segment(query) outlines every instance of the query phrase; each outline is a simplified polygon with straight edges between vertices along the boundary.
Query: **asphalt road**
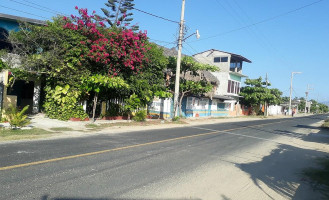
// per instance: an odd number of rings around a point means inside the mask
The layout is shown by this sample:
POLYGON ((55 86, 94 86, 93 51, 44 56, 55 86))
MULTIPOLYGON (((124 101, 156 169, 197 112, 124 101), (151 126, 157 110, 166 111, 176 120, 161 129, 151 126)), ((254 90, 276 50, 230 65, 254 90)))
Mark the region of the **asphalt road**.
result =
MULTIPOLYGON (((104 134, 95 136, 85 137, 0 144, 0 199, 74 200, 81 199, 88 200, 104 200, 121 199, 128 195, 130 200, 141 199, 142 194, 134 196, 133 192, 157 183, 192 172, 201 166, 213 162, 221 156, 230 155, 234 152, 242 152, 246 149, 265 143, 274 143, 278 145, 287 145, 280 142, 279 137, 294 138, 311 142, 329 143, 329 137, 318 137, 297 133, 296 129, 313 129, 310 125, 325 119, 328 115, 317 115, 306 117, 238 122, 206 125, 190 127, 143 131, 108 135, 104 134)), ((289 199, 303 199, 301 195, 296 194, 289 199)), ((314 156, 325 156, 320 152, 315 152, 314 156)), ((189 199, 201 199, 198 197, 190 197, 183 197, 189 199)), ((253 171, 246 171, 252 176, 253 171)))

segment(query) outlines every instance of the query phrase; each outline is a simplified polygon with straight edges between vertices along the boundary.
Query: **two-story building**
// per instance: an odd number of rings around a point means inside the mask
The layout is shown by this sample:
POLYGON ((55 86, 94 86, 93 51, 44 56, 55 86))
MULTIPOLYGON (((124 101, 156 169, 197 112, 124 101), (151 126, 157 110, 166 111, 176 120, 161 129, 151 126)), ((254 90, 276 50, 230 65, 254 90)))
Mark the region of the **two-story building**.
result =
POLYGON ((193 58, 199 62, 202 63, 214 65, 219 67, 220 71, 216 72, 210 72, 218 79, 215 94, 212 98, 212 106, 217 107, 223 110, 228 110, 230 115, 237 115, 241 112, 239 104, 238 106, 240 96, 239 96, 242 79, 247 76, 242 73, 243 62, 251 63, 250 60, 240 55, 223 51, 212 49, 193 55, 193 58))
MULTIPOLYGON (((23 108, 24 106, 29 105, 28 113, 35 113, 39 112, 40 94, 41 83, 39 81, 33 80, 28 81, 18 80, 11 86, 13 87, 8 87, 8 83, 9 75, 11 74, 8 70, 0 71, 0 105, 1 109, 6 107, 10 104, 23 108)), ((17 31, 20 29, 19 22, 25 22, 33 24, 41 25, 45 25, 44 21, 33 19, 21 17, 10 15, 0 13, 0 49, 6 49, 10 51, 12 50, 12 45, 8 42, 7 38, 11 30, 12 31, 17 31)), ((8 54, 7 58, 3 57, 1 59, 5 61, 9 60, 16 65, 20 64, 19 56, 14 54, 8 54)))

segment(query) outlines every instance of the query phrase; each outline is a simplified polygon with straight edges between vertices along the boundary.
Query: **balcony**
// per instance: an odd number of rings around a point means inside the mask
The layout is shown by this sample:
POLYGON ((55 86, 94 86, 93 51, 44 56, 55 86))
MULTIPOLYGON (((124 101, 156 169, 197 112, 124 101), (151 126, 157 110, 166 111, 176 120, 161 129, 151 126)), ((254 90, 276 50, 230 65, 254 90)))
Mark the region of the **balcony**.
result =
POLYGON ((242 73, 242 62, 231 62, 230 65, 230 71, 233 72, 242 73))

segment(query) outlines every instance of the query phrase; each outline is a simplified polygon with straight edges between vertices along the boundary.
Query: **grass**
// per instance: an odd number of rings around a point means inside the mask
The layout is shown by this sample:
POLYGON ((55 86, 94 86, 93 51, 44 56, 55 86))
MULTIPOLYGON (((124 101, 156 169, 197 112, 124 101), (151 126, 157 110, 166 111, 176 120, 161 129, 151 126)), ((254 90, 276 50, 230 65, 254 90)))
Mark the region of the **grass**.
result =
POLYGON ((14 130, 10 129, 0 128, 0 141, 17 140, 26 139, 30 139, 43 138, 49 136, 52 132, 44 130, 44 129, 35 128, 26 130, 22 130, 20 129, 14 130))
POLYGON ((316 161, 317 165, 318 163, 318 168, 308 168, 304 170, 303 170, 302 174, 311 184, 313 188, 314 189, 320 191, 325 197, 329 199, 329 157, 324 158, 318 159, 316 161))
POLYGON ((68 127, 53 127, 55 128, 50 128, 50 130, 55 131, 73 131, 73 129, 68 127))

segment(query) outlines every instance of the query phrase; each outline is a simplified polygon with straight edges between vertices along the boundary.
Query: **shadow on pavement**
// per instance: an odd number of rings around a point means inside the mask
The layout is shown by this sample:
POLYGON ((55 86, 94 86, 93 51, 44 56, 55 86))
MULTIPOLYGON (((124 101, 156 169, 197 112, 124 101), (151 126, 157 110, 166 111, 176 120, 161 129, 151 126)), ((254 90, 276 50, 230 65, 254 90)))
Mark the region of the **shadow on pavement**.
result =
POLYGON ((264 157, 261 161, 250 163, 237 165, 243 171, 249 174, 255 185, 261 190, 271 199, 275 199, 268 190, 261 186, 264 184, 286 199, 321 199, 322 195, 318 192, 313 192, 309 183, 303 180, 301 173, 304 168, 315 166, 314 162, 316 158, 325 156, 325 153, 312 150, 307 150, 287 145, 279 145, 277 149, 273 150, 270 155, 264 157))
POLYGON ((61 197, 49 198, 49 196, 48 195, 44 195, 41 199, 42 200, 203 200, 201 199, 194 199, 190 198, 186 199, 144 199, 139 199, 123 198, 91 198, 75 197, 61 197))
POLYGON ((319 130, 319 132, 315 133, 311 133, 306 136, 305 135, 302 139, 305 141, 321 143, 329 144, 329 129, 327 128, 320 128, 322 127, 318 128, 319 130))

